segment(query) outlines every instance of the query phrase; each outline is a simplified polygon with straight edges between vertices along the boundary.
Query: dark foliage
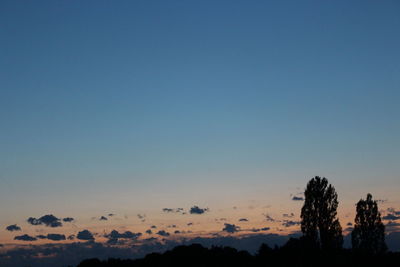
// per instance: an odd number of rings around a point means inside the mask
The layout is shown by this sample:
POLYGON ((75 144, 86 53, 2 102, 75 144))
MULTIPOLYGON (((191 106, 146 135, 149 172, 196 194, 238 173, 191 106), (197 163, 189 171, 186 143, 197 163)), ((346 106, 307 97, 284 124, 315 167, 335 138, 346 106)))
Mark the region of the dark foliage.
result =
POLYGON ((329 267, 338 266, 350 267, 360 266, 367 267, 371 266, 398 267, 400 260, 400 253, 372 254, 364 254, 342 249, 333 251, 326 251, 309 249, 304 243, 304 239, 291 239, 281 248, 276 247, 273 249, 264 244, 260 247, 259 251, 256 255, 252 255, 245 251, 239 251, 233 248, 227 247, 218 247, 206 248, 196 244, 188 246, 179 246, 162 254, 154 253, 148 255, 142 259, 133 260, 125 259, 110 259, 103 261, 96 259, 89 259, 80 263, 77 267, 170 267, 174 266, 197 267, 209 266, 212 267, 253 266, 290 267, 294 266, 299 267, 316 267, 325 266, 329 267))
POLYGON ((357 203, 354 229, 352 232, 352 245, 353 249, 358 250, 362 252, 375 254, 385 252, 387 249, 385 242, 385 228, 381 220, 380 214, 378 210, 378 206, 376 201, 372 200, 372 195, 368 194, 366 200, 362 199, 357 203))
POLYGON ((136 260, 121 260, 111 259, 102 262, 97 259, 91 259, 83 261, 78 267, 88 267, 97 266, 101 267, 118 266, 192 266, 255 266, 255 258, 245 251, 239 251, 233 248, 227 247, 214 247, 210 249, 204 247, 198 244, 194 244, 189 246, 179 246, 170 251, 165 252, 164 254, 154 253, 147 255, 145 258, 136 260))
POLYGON ((311 179, 308 183, 304 194, 305 198, 304 204, 301 211, 301 229, 305 238, 317 249, 328 250, 341 248, 343 243, 342 229, 338 219, 337 218, 337 206, 338 208, 337 194, 333 186, 328 183, 327 179, 317 176, 311 179))

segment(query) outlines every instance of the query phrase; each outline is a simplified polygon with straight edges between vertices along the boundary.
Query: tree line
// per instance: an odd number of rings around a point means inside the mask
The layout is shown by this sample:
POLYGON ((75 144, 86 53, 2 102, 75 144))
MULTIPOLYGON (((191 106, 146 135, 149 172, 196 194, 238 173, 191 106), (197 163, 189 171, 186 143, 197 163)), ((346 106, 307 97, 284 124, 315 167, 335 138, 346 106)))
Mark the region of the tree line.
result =
MULTIPOLYGON (((334 187, 328 183, 328 179, 317 176, 309 181, 304 193, 305 199, 301 212, 301 227, 304 243, 317 249, 328 250, 343 248, 343 239, 342 228, 337 217, 337 211, 338 205, 337 194, 334 187)), ((385 242, 385 227, 382 222, 380 213, 378 207, 377 201, 372 199, 372 195, 368 193, 366 199, 360 199, 356 205, 356 214, 354 224, 354 228, 351 234, 352 246, 353 250, 362 251, 374 254, 386 252, 387 248, 385 242)))
POLYGON ((141 259, 132 260, 128 259, 110 259, 102 261, 98 259, 88 259, 80 263, 77 267, 143 267, 186 266, 193 267, 210 266, 215 267, 247 266, 310 267, 358 266, 366 267, 373 266, 396 267, 400 266, 400 252, 388 252, 385 242, 385 227, 382 221, 377 202, 369 193, 365 199, 360 199, 356 205, 356 213, 353 230, 351 234, 352 249, 344 249, 342 228, 337 215, 338 201, 335 188, 324 178, 317 176, 308 181, 304 194, 304 203, 300 214, 302 236, 298 238, 290 238, 288 242, 281 247, 272 248, 266 244, 262 244, 258 252, 254 256, 246 251, 239 251, 230 247, 222 247, 214 246, 209 249, 197 244, 186 246, 178 246, 171 250, 164 253, 151 253, 141 259))

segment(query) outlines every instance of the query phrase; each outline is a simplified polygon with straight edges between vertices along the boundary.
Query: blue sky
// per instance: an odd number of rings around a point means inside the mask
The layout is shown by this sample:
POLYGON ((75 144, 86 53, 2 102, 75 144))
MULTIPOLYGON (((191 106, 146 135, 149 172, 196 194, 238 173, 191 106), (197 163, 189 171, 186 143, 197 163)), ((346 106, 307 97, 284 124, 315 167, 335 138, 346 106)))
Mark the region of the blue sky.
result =
POLYGON ((296 192, 314 175, 326 176, 337 188, 342 201, 350 210, 359 198, 370 192, 381 198, 388 198, 391 206, 399 206, 400 85, 400 4, 396 1, 217 1, 75 1, 1 1, 0 6, 0 199, 2 207, 1 225, 48 213, 56 213, 65 216, 89 217, 103 212, 132 213, 158 210, 167 204, 178 206, 204 205, 212 208, 240 205, 255 199, 280 209, 299 209, 291 203, 289 194, 296 192))

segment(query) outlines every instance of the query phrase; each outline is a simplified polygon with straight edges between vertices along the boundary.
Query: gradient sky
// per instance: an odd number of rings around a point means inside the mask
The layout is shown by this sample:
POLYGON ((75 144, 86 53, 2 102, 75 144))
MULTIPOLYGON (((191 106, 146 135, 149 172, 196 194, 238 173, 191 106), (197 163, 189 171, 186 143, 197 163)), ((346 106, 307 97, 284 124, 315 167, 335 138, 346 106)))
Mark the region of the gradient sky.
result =
POLYGON ((378 199, 385 200, 383 207, 400 207, 400 2, 393 1, 117 1, 0 1, 0 228, 0 242, 11 242, 14 235, 3 230, 7 225, 16 223, 30 232, 26 218, 52 214, 61 217, 75 217, 81 228, 102 229, 106 227, 91 219, 111 212, 121 217, 111 225, 138 231, 147 228, 136 218, 136 214, 147 214, 148 224, 174 222, 182 225, 194 220, 199 222, 198 230, 219 229, 220 225, 210 226, 211 221, 223 217, 235 222, 242 217, 252 217, 255 225, 267 224, 262 214, 279 215, 293 211, 298 218, 301 203, 291 201, 291 194, 301 193, 309 179, 315 175, 326 176, 338 191, 343 224, 353 218, 354 203, 370 192, 378 199), (205 216, 179 218, 163 214, 161 208, 189 208, 194 205, 211 209, 205 216))

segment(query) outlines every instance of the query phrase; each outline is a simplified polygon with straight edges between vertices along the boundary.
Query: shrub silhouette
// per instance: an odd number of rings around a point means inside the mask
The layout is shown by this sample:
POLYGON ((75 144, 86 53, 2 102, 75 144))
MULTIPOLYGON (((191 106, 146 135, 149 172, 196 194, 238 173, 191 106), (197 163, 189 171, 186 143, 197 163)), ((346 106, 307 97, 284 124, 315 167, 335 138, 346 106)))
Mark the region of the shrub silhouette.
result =
POLYGON ((373 200, 371 194, 367 194, 367 199, 361 199, 356 205, 356 210, 355 225, 351 235, 352 239, 352 245, 353 249, 365 252, 374 254, 381 253, 387 250, 385 242, 385 228, 381 220, 381 217, 378 208, 377 202, 373 200))
POLYGON ((327 179, 316 176, 308 182, 305 192, 305 200, 301 212, 301 229, 306 240, 307 240, 317 248, 324 250, 337 249, 342 247, 343 242, 342 229, 337 218, 337 206, 338 208, 337 194, 333 186, 329 184, 327 179))

